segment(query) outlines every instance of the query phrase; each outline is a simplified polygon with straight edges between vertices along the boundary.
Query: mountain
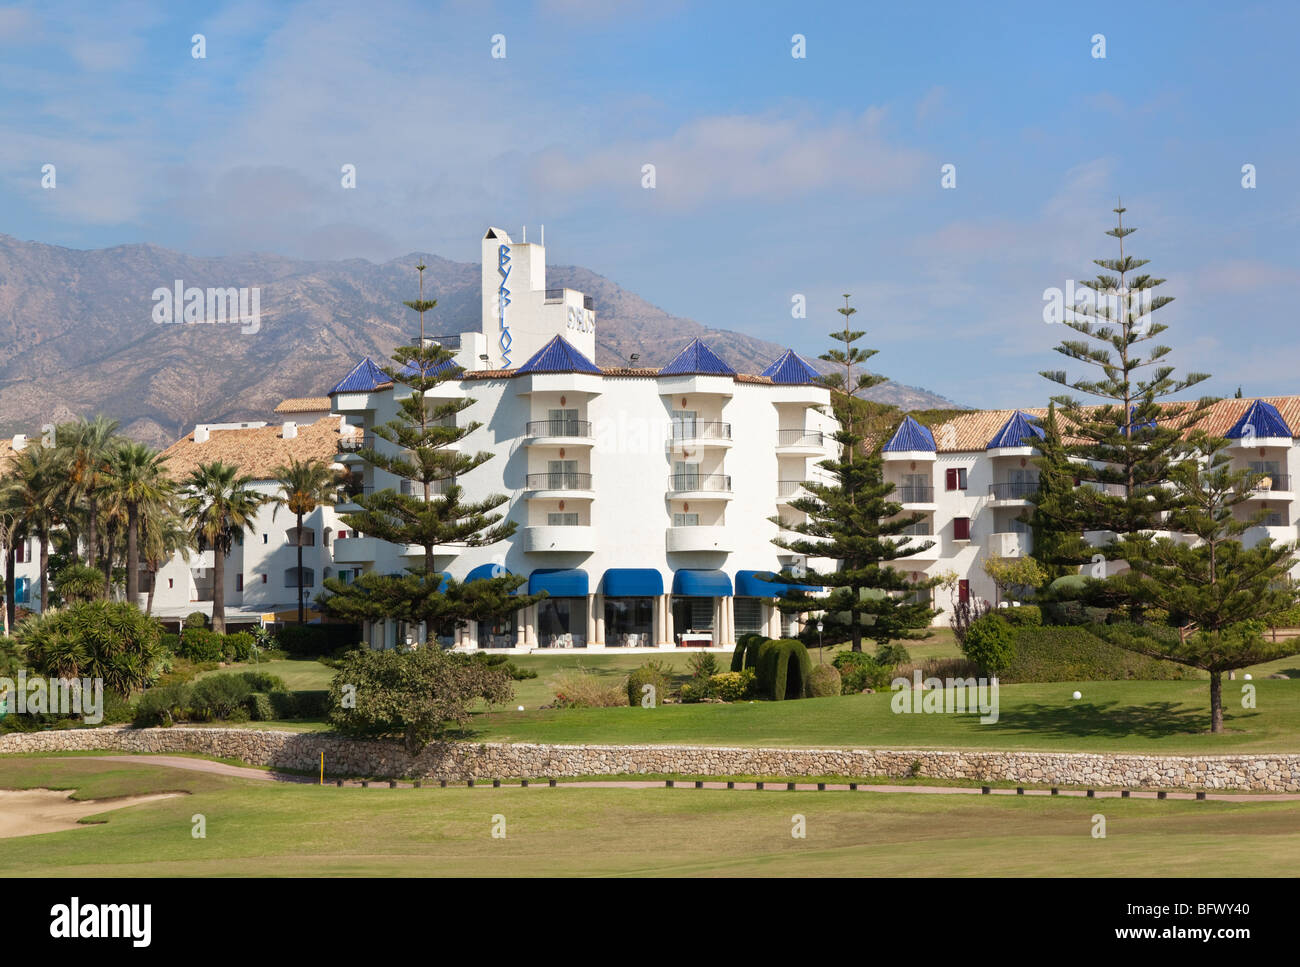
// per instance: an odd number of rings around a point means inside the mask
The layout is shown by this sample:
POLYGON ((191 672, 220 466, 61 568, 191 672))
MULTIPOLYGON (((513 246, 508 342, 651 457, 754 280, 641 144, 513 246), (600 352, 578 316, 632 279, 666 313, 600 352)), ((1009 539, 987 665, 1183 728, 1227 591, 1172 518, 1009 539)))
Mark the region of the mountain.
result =
MULTIPOLYGON (((413 316, 401 303, 415 296, 413 264, 425 261, 425 296, 439 302, 425 322, 431 332, 450 333, 479 328, 479 266, 416 253, 378 265, 365 260, 312 261, 256 254, 211 258, 191 256, 152 245, 133 245, 85 251, 23 241, 0 234, 0 435, 37 432, 41 425, 101 411, 119 420, 129 435, 162 447, 185 433, 196 423, 266 419, 281 398, 322 395, 362 356, 385 357, 397 343, 410 341, 413 316), (161 325, 153 321, 155 288, 173 288, 178 279, 187 287, 260 287, 262 324, 256 333, 244 333, 237 324, 161 325)), ((708 329, 689 319, 672 316, 605 278, 580 267, 550 266, 547 285, 579 289, 594 299, 598 323, 597 363, 614 366, 639 352, 639 365, 659 365, 692 336, 702 337, 739 371, 759 372, 785 348, 732 331, 708 329)), ((949 401, 921 389, 888 382, 872 390, 868 397, 909 409, 953 406, 949 401)))

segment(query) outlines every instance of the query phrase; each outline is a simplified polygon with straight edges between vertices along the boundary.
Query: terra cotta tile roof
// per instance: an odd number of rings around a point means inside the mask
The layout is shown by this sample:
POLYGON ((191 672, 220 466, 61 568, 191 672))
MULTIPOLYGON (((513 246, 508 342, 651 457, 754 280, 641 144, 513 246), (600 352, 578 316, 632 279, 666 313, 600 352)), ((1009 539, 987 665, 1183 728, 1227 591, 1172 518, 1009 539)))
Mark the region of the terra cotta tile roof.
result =
POLYGON ((296 436, 284 440, 280 424, 242 429, 211 429, 207 441, 195 444, 192 432, 165 450, 167 473, 175 480, 182 480, 201 463, 209 463, 218 460, 236 465, 242 473, 256 480, 272 479, 276 468, 288 463, 291 457, 299 460, 318 459, 328 464, 335 461, 341 436, 339 416, 326 416, 313 423, 298 425, 296 436))

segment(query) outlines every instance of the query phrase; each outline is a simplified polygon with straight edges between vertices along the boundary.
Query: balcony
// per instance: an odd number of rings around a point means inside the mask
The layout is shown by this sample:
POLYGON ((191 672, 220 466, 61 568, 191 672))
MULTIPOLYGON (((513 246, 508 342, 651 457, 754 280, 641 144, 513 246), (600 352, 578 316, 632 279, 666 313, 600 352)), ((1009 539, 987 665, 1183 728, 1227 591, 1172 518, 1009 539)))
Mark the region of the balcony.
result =
POLYGON ((543 472, 527 474, 525 489, 531 492, 530 496, 536 498, 574 496, 591 496, 592 488, 592 477, 591 473, 569 472, 543 472))
POLYGON ((783 429, 778 431, 776 445, 776 454, 786 456, 824 456, 826 435, 822 432, 799 429, 783 429))
POLYGON ((376 561, 380 542, 379 538, 367 537, 349 537, 347 538, 335 538, 332 545, 333 551, 333 558, 335 563, 372 563, 376 561))
POLYGON ((731 424, 722 422, 708 421, 683 421, 675 420, 670 423, 670 431, 667 445, 669 449, 688 446, 698 448, 730 448, 732 444, 731 424))
POLYGON ((374 487, 369 485, 356 485, 349 483, 343 487, 339 501, 334 508, 336 512, 345 513, 359 511, 361 507, 352 499, 361 494, 368 495, 374 492, 374 487))
POLYGON ((777 503, 787 503, 792 500, 804 497, 811 496, 804 487, 804 480, 779 480, 777 487, 777 503))
POLYGON ((1026 556, 1030 553, 1032 545, 1031 534, 1019 532, 1000 532, 987 535, 985 548, 987 557, 1015 557, 1026 556))
POLYGON ((933 486, 925 485, 900 485, 895 487, 891 497, 903 505, 904 509, 935 509, 935 498, 933 486))
POLYGON ((538 446, 555 445, 574 446, 591 445, 594 441, 591 421, 561 420, 528 421, 525 425, 524 435, 529 445, 538 446))
MULTIPOLYGON (((422 482, 407 480, 401 480, 401 491, 402 495, 415 498, 424 501, 424 491, 422 482)), ((455 478, 430 482, 430 496, 443 496, 450 487, 456 484, 455 478)))
POLYGON ((1247 500, 1270 500, 1281 501, 1293 499, 1292 481, 1289 475, 1277 473, 1263 473, 1258 480, 1248 487, 1247 500))
POLYGON ((534 525, 523 527, 523 548, 525 552, 539 553, 550 552, 579 552, 590 553, 596 549, 596 540, 594 530, 590 525, 534 525))
POLYGON ((727 528, 722 526, 682 526, 666 528, 666 550, 670 553, 703 552, 729 552, 734 550, 733 541, 728 535, 727 528))
POLYGON ((668 482, 668 490, 671 497, 679 499, 699 499, 732 500, 732 483, 730 475, 718 474, 701 475, 697 474, 670 475, 668 482))
POLYGON ((345 462, 352 459, 356 459, 356 454, 363 449, 374 449, 374 443, 375 437, 373 433, 356 433, 350 436, 340 437, 337 449, 340 461, 345 462))
POLYGON ((1028 504, 1031 496, 1038 491, 1038 481, 1017 481, 1013 482, 994 483, 989 486, 989 498, 992 506, 1016 506, 1028 504))

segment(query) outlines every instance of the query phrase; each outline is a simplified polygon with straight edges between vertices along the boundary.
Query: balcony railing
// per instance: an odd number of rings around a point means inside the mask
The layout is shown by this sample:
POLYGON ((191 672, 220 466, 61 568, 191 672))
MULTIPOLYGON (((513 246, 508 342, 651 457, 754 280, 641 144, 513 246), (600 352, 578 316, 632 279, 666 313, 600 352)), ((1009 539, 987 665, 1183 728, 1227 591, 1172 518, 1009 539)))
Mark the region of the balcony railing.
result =
POLYGON ((370 485, 349 484, 342 487, 341 492, 345 500, 360 495, 368 495, 374 492, 374 487, 370 485))
POLYGON ((669 489, 674 492, 697 491, 732 492, 731 475, 715 474, 705 475, 695 474, 677 474, 669 476, 669 489))
POLYGON ((896 487, 893 495, 900 503, 932 503, 934 499, 934 487, 924 485, 904 485, 896 487))
POLYGON ((564 472, 546 472, 527 475, 526 484, 528 489, 565 490, 590 490, 592 486, 592 475, 588 473, 564 472))
POLYGON ((1291 491, 1291 477, 1286 474, 1256 471, 1252 473, 1258 476, 1247 486, 1250 492, 1291 491))
POLYGON ((374 449, 375 437, 374 433, 364 433, 340 438, 338 451, 344 453, 353 453, 365 449, 374 449))
POLYGON ((820 431, 809 431, 801 429, 783 429, 778 431, 778 446, 782 447, 799 446, 815 447, 819 448, 823 447, 825 434, 820 431))
POLYGON ((731 427, 730 423, 674 420, 671 424, 672 440, 705 440, 710 439, 731 440, 731 427))
POLYGON ((590 438, 592 434, 592 424, 588 421, 559 419, 557 420, 546 420, 530 421, 526 423, 525 435, 531 437, 563 437, 590 438))
POLYGON ((1038 491, 1038 481, 1017 481, 991 484, 989 488, 989 496, 995 499, 1026 499, 1038 491))
POLYGON ((778 483, 778 497, 793 497, 804 485, 804 481, 798 480, 780 480, 778 483))
MULTIPOLYGON (((401 480, 401 494, 409 496, 424 500, 423 482, 409 480, 401 480)), ((440 496, 446 493, 448 488, 455 484, 455 478, 450 479, 433 481, 430 484, 430 493, 434 496, 440 496)))

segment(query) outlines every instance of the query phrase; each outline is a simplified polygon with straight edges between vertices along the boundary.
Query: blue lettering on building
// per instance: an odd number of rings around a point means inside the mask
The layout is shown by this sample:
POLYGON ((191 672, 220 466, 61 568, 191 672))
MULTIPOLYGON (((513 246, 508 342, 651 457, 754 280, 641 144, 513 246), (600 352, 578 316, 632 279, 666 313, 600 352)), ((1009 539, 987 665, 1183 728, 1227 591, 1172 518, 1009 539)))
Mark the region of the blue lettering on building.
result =
POLYGON ((499 311, 500 345, 502 357, 502 368, 508 368, 510 364, 509 354, 512 340, 505 318, 505 309, 510 303, 510 291, 506 285, 510 271, 510 264, 509 245, 502 244, 499 248, 498 270, 501 276, 501 283, 499 289, 499 311))

